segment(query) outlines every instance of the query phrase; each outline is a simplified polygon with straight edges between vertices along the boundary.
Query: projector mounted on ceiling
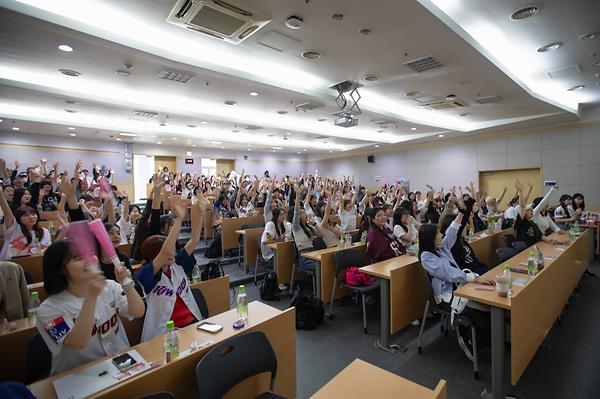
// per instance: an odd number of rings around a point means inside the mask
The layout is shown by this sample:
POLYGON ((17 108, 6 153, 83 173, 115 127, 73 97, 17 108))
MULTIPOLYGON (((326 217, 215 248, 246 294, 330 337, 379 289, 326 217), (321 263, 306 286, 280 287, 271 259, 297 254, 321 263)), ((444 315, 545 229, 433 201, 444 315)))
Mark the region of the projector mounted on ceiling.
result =
POLYGON ((167 18, 167 22, 185 28, 234 44, 239 44, 251 35, 270 22, 267 18, 243 6, 234 3, 230 1, 218 0, 178 0, 167 18))
POLYGON ((333 114, 336 118, 334 122, 334 126, 347 127, 358 126, 358 116, 362 112, 358 105, 358 102, 361 98, 357 88, 363 87, 359 83, 350 81, 344 81, 329 87, 336 90, 338 94, 335 101, 339 108, 339 111, 333 114), (345 93, 349 93, 350 101, 346 98, 345 93))

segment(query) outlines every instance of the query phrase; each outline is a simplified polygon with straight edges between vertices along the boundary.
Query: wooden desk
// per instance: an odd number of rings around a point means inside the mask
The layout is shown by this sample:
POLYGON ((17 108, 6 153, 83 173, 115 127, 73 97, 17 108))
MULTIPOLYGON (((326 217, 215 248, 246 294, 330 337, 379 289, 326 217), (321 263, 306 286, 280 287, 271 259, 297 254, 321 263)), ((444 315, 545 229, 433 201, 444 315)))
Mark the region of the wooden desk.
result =
POLYGON ((13 257, 10 261, 17 263, 22 266, 23 270, 27 272, 31 273, 36 282, 43 282, 43 255, 37 255, 35 256, 26 256, 14 258, 13 257))
MULTIPOLYGON (((429 283, 420 263, 417 257, 409 255, 405 255, 366 266, 360 269, 364 273, 371 275, 380 279, 381 285, 381 324, 380 339, 376 346, 387 351, 393 351, 399 347, 389 345, 389 337, 407 326, 413 321, 419 319, 422 315, 426 301, 429 297, 429 283)), ((497 264, 495 250, 505 245, 502 237, 506 234, 510 234, 513 229, 508 229, 480 238, 482 232, 470 244, 480 260, 487 263, 488 267, 497 264)))
MULTIPOLYGON (((206 348, 187 354, 182 354, 171 363, 164 365, 163 337, 158 337, 133 347, 147 361, 161 366, 143 373, 92 396, 92 398, 133 398, 160 391, 169 391, 179 398, 197 398, 195 371, 196 364, 212 348, 230 338, 249 331, 262 331, 268 338, 276 355, 278 367, 274 393, 290 398, 296 397, 296 352, 295 309, 291 308, 281 311, 257 301, 249 303, 249 325, 241 330, 233 329, 232 324, 238 317, 235 309, 210 318, 209 321, 222 325, 223 329, 219 333, 213 334, 197 330, 196 324, 185 327, 180 335, 180 349, 187 350, 194 338, 199 344, 213 339, 213 344, 206 348)), ((268 375, 264 373, 239 383, 223 397, 226 398, 238 398, 255 397, 270 384, 268 375)), ((55 379, 97 363, 106 358, 35 383, 30 386, 33 395, 40 399, 57 398, 51 381, 55 379)))
POLYGON ((222 248, 222 256, 224 256, 224 251, 238 247, 238 235, 234 232, 241 229, 243 225, 260 225, 264 226, 264 220, 263 216, 249 216, 251 217, 235 218, 228 218, 222 219, 222 228, 221 232, 222 248))
POLYGON ((209 209, 205 210, 204 225, 203 233, 205 241, 205 245, 206 244, 208 239, 210 238, 214 238, 213 214, 213 212, 212 207, 211 209, 209 209))
MULTIPOLYGON (((40 214, 40 220, 43 221, 56 221, 58 220, 59 212, 57 211, 42 211, 38 214, 40 214)), ((55 227, 59 227, 56 225, 55 223, 55 227)))
POLYGON ((268 243, 266 246, 274 251, 274 268, 277 274, 279 284, 287 284, 291 281, 293 266, 295 262, 295 245, 293 241, 284 241, 280 242, 268 243))
POLYGON ((256 262, 256 258, 258 254, 258 250, 259 246, 258 240, 262 235, 265 227, 257 227, 259 228, 254 228, 242 230, 235 230, 236 234, 243 236, 243 243, 244 265, 247 274, 249 269, 249 265, 254 265, 256 262))
POLYGON ((120 252, 128 257, 131 257, 132 248, 132 244, 128 243, 127 244, 123 244, 119 245, 118 249, 119 251, 120 252))
MULTIPOLYGON (((331 295, 333 283, 336 273, 335 253, 349 249, 358 249, 364 256, 365 244, 358 242, 344 248, 334 247, 325 249, 302 253, 301 256, 317 261, 317 265, 315 270, 317 287, 316 288, 317 297, 318 297, 325 303, 329 303, 331 300, 331 295)), ((334 299, 338 299, 352 292, 349 288, 338 288, 334 299)))
POLYGON ((313 395, 310 399, 362 399, 366 398, 389 399, 447 399, 446 381, 441 379, 435 389, 431 390, 404 378, 356 358, 355 360, 313 395))
MULTIPOLYGON (((17 321, 18 330, 9 334, 0 335, 0 348, 8 348, 7 358, 14 359, 10 362, 0 362, 0 379, 8 379, 24 381, 25 375, 27 345, 31 337, 37 333, 36 327, 27 325, 27 319, 22 319, 17 321)), ((229 276, 224 276, 219 278, 203 281, 199 283, 190 285, 193 288, 199 288, 203 295, 208 308, 209 316, 214 316, 230 310, 230 284, 229 276)), ((123 318, 121 319, 128 337, 130 345, 135 345, 140 342, 143 325, 143 318, 135 319, 131 321, 123 318)), ((43 283, 37 283, 28 285, 30 291, 37 290, 42 300, 43 283)))
MULTIPOLYGON (((475 290, 475 284, 468 284, 456 290, 455 294, 473 301, 489 305, 491 309, 492 331, 492 395, 493 399, 504 398, 505 384, 504 362, 505 358, 505 312, 509 312, 511 317, 511 384, 516 384, 556 320, 586 269, 589 259, 589 230, 583 233, 563 251, 559 250, 562 246, 556 246, 543 242, 537 244, 545 257, 554 256, 553 260, 545 259, 545 268, 523 286, 513 286, 512 298, 500 298, 495 291, 487 291, 475 290)), ((529 250, 525 250, 503 263, 515 268, 526 269, 519 263, 527 262, 529 250)), ((483 275, 490 280, 502 271, 502 264, 483 275)), ((526 274, 512 273, 513 279, 528 279, 526 274)), ((561 240, 568 236, 562 235, 561 240)))

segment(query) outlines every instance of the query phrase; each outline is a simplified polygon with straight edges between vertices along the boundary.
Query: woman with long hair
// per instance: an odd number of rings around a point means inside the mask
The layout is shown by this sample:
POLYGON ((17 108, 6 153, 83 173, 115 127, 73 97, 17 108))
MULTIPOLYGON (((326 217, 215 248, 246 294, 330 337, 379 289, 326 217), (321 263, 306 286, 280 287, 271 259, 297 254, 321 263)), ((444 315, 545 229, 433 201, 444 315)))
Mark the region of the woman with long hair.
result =
POLYGON ((286 232, 285 225, 285 221, 286 213, 280 208, 276 208, 272 210, 272 220, 267 223, 261 237, 261 253, 265 261, 269 262, 273 259, 274 251, 265 245, 273 242, 284 241, 286 232))
POLYGON ((406 254, 406 249, 393 233, 386 225, 387 217, 383 209, 379 208, 374 213, 370 215, 369 226, 369 230, 367 235, 366 252, 372 263, 378 262, 406 254))

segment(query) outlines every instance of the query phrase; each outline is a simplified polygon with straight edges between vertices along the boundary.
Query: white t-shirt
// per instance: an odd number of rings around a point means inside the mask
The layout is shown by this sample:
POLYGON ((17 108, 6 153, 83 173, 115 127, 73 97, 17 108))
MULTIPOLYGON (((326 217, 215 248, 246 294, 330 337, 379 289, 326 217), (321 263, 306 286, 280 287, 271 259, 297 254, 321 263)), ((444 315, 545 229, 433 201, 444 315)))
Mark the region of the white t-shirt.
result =
POLYGON ((264 259, 268 261, 272 258, 274 254, 272 249, 266 246, 265 242, 276 239, 283 239, 285 234, 285 227, 281 235, 278 235, 274 221, 269 221, 265 226, 261 239, 261 252, 264 259))
POLYGON ((42 303, 37 312, 37 328, 52 354, 51 374, 56 374, 79 366, 105 356, 113 354, 129 347, 129 343, 119 315, 131 319, 128 310, 128 304, 127 299, 120 284, 112 280, 106 280, 106 286, 97 298, 95 310, 95 325, 91 333, 92 338, 82 350, 63 346, 63 342, 74 326, 76 320, 79 316, 84 300, 71 294, 66 290, 58 294, 50 296, 42 303))
MULTIPOLYGON (((0 260, 9 260, 14 257, 31 255, 31 243, 27 244, 27 239, 23 234, 20 224, 15 220, 12 225, 4 230, 4 244, 0 253, 0 260)), ((40 244, 40 249, 46 249, 51 243, 51 236, 49 232, 46 228, 43 228, 43 237, 39 240, 40 244)), ((36 235, 35 231, 32 231, 32 242, 36 235)))
POLYGON ((518 207, 514 206, 511 206, 505 211, 504 216, 505 219, 509 219, 516 220, 518 215, 519 215, 519 211, 518 207))
POLYGON ((120 244, 128 244, 131 236, 133 232, 134 225, 129 221, 126 221, 121 215, 121 218, 116 223, 120 230, 120 234, 121 240, 120 244))
POLYGON ((356 228, 356 214, 355 210, 347 211, 340 209, 339 214, 341 221, 341 226, 342 230, 346 231, 351 230, 355 230, 356 228))
MULTIPOLYGON (((325 227, 320 224, 316 226, 327 248, 335 247, 339 243, 340 239, 336 234, 331 228, 325 227)), ((333 230, 337 230, 340 233, 339 227, 335 226, 333 230)))
POLYGON ((239 217, 244 217, 248 216, 248 214, 254 210, 254 206, 249 202, 245 207, 240 205, 238 212, 239 217))

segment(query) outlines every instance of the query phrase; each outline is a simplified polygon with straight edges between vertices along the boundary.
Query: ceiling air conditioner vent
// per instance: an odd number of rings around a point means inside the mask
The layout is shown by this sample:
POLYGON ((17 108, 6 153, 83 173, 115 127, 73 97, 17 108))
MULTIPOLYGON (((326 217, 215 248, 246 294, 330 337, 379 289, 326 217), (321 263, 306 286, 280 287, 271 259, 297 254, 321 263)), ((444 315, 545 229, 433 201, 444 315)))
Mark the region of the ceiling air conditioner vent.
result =
POLYGON ((262 127, 261 126, 249 125, 243 128, 246 130, 251 130, 256 131, 262 129, 262 127))
POLYGON ((267 18, 245 7, 229 1, 217 0, 178 0, 167 18, 167 22, 216 38, 235 44, 240 43, 271 21, 267 18))
POLYGON ((403 63, 405 65, 410 68, 415 72, 419 73, 431 70, 443 66, 437 59, 432 56, 425 57, 413 60, 403 63))
POLYGON ((309 101, 308 102, 302 103, 295 106, 295 110, 298 111, 304 111, 304 112, 324 107, 324 104, 319 102, 309 101))
POLYGON ((426 103, 422 103, 418 105, 420 106, 431 110, 439 110, 452 109, 459 108, 464 106, 463 104, 457 101, 439 100, 430 102, 426 103))
POLYGON ((193 77, 194 76, 188 74, 171 71, 163 70, 158 74, 157 78, 161 79, 178 82, 181 83, 188 83, 193 77))
POLYGON ((154 112, 138 110, 133 110, 132 112, 131 110, 131 115, 136 117, 145 118, 154 118, 158 116, 158 113, 154 112))
POLYGON ((485 105, 486 104, 494 104, 498 103, 502 101, 501 97, 497 96, 488 96, 486 97, 482 97, 474 98, 474 100, 473 101, 479 104, 485 105))

